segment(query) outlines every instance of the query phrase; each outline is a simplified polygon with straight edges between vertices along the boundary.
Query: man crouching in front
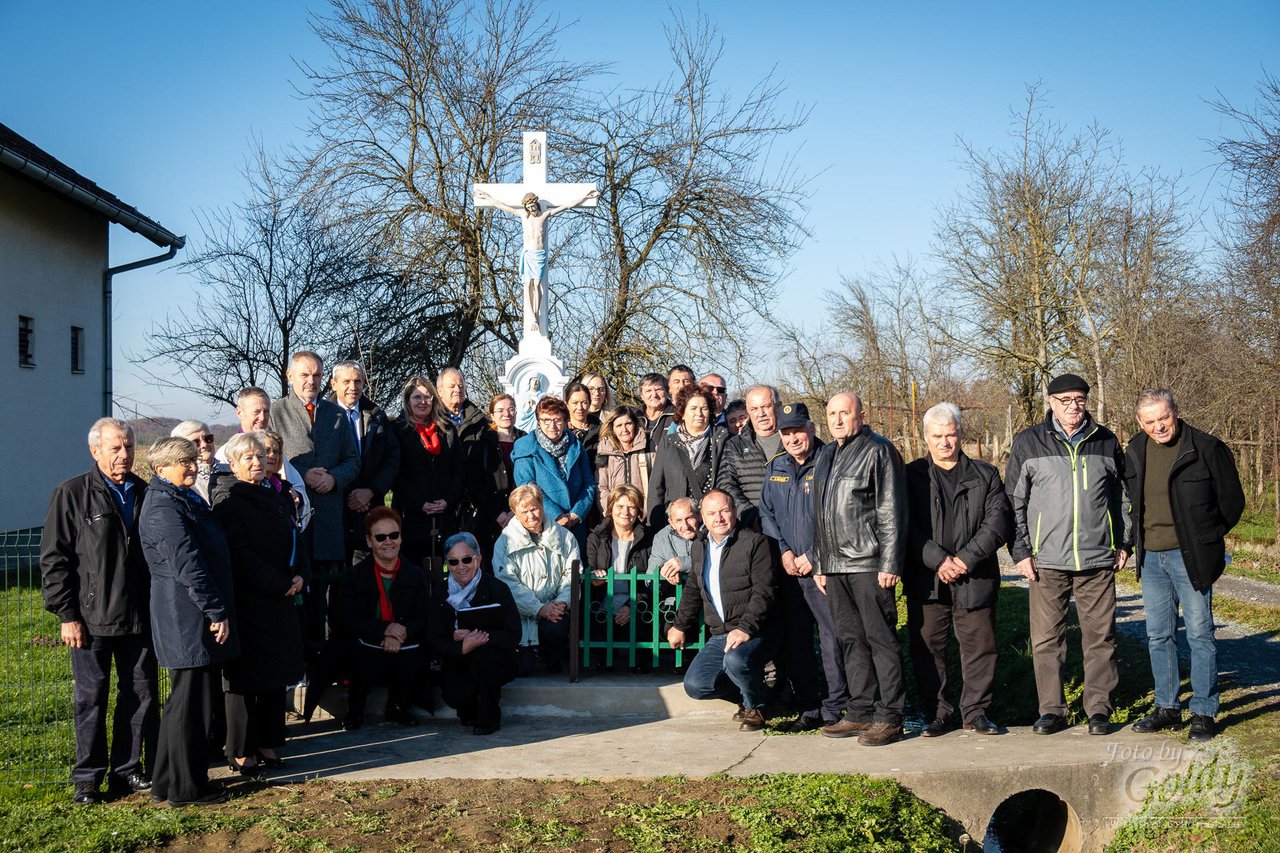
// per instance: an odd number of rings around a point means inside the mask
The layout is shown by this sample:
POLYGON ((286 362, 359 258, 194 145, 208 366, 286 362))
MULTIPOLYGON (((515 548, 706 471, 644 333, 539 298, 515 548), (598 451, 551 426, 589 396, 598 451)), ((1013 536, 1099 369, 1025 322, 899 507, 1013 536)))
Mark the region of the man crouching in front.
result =
POLYGON ((724 491, 712 490, 705 495, 700 509, 705 528, 691 545, 691 565, 673 627, 667 633, 668 644, 677 649, 683 648, 690 633, 695 631, 699 606, 710 635, 689 666, 684 679, 685 692, 694 699, 720 698, 738 702, 739 708, 733 717, 742 731, 759 731, 765 727, 764 706, 766 698, 764 667, 771 650, 770 614, 775 595, 774 564, 768 540, 754 531, 736 529, 737 513, 732 498, 724 491))

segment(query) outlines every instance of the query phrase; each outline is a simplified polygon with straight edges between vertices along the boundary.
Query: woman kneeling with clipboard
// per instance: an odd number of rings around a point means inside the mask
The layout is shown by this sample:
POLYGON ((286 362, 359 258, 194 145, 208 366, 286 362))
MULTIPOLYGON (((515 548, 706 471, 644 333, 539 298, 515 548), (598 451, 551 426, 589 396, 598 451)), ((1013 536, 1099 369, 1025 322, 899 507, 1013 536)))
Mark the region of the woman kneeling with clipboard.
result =
POLYGON ((449 537, 444 544, 448 577, 434 592, 429 645, 433 656, 442 659, 440 685, 443 701, 457 710, 459 721, 478 735, 487 735, 499 730, 501 723, 500 698, 502 686, 514 678, 517 670, 516 647, 521 634, 521 620, 510 590, 504 582, 481 570, 481 556, 477 540, 470 533, 462 532, 449 537))

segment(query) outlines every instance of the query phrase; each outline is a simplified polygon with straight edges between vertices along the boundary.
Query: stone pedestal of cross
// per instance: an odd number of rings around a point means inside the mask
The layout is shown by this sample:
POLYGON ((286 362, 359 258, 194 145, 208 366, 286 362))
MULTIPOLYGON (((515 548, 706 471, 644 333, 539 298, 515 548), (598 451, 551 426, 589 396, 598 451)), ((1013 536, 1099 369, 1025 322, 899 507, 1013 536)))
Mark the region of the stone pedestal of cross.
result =
POLYGON ((529 417, 537 399, 548 393, 560 395, 567 380, 561 362, 553 356, 547 332, 548 306, 546 275, 549 250, 546 239, 546 224, 550 216, 568 209, 596 206, 595 183, 548 183, 546 132, 523 132, 522 183, 473 185, 473 202, 477 208, 498 208, 521 218, 524 235, 520 266, 521 287, 523 294, 523 329, 517 356, 507 362, 504 380, 507 392, 517 397, 517 418, 529 417))

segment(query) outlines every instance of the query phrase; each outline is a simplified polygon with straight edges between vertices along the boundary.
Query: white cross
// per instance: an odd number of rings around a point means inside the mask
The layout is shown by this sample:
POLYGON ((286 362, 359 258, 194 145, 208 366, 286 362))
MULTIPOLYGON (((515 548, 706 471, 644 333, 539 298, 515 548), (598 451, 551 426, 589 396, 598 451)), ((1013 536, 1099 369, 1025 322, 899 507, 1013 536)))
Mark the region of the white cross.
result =
POLYGON ((474 190, 483 190, 496 200, 518 208, 525 194, 532 192, 548 205, 557 207, 576 202, 579 207, 596 207, 597 200, 592 198, 582 202, 581 197, 596 186, 591 183, 547 183, 546 132, 523 132, 522 183, 512 183, 474 184, 473 189, 473 202, 476 207, 495 207, 490 201, 475 198, 474 190))
POLYGON ((525 332, 545 336, 547 331, 548 289, 545 279, 546 263, 550 247, 547 243, 546 226, 550 217, 565 209, 596 206, 595 183, 567 183, 551 184, 547 182, 546 132, 523 132, 523 181, 518 184, 474 184, 473 189, 473 202, 477 208, 486 207, 502 209, 521 218, 524 235, 521 263, 521 280, 524 297, 523 315, 525 332), (532 215, 525 210, 523 199, 531 193, 537 196, 539 213, 532 215))

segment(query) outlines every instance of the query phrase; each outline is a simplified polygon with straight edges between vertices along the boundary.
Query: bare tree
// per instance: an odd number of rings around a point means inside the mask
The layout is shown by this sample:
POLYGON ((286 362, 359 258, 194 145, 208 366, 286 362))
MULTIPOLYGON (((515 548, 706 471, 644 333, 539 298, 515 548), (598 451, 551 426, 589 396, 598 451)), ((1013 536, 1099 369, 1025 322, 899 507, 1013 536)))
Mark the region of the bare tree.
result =
POLYGON ((194 306, 155 323, 144 351, 133 357, 143 364, 165 362, 176 372, 177 380, 151 370, 152 377, 162 385, 189 389, 211 400, 232 403, 237 390, 252 385, 287 391, 286 371, 289 354, 300 347, 333 352, 333 301, 374 274, 354 248, 360 241, 328 222, 323 197, 300 194, 288 174, 260 152, 246 176, 249 185, 245 200, 233 209, 203 215, 201 247, 182 268, 198 282, 194 306))
POLYGON ((804 180, 777 147, 805 122, 806 110, 784 106, 782 84, 767 75, 736 98, 723 90, 718 67, 724 43, 712 24, 700 13, 691 21, 678 17, 666 28, 672 75, 651 90, 615 91, 596 98, 574 125, 574 168, 603 182, 599 204, 592 217, 583 217, 567 263, 577 284, 564 292, 559 311, 573 318, 591 317, 599 322, 560 324, 585 369, 603 372, 618 382, 627 382, 654 365, 689 360, 694 353, 700 366, 728 366, 743 352, 752 316, 766 315, 784 265, 806 234, 802 223, 804 180))
POLYGON ((1038 87, 1030 87, 1025 109, 1018 115, 1013 147, 1007 152, 982 152, 966 144, 964 150, 973 181, 965 195, 943 213, 935 241, 944 276, 955 296, 963 326, 937 329, 954 347, 1009 384, 1018 402, 1021 426, 1038 418, 1051 374, 1073 356, 1072 337, 1078 333, 1082 305, 1089 309, 1096 258, 1105 225, 1106 189, 1114 162, 1106 131, 1094 126, 1074 135, 1043 117, 1038 87))
POLYGON ((424 333, 442 344, 446 363, 458 364, 490 351, 495 343, 514 349, 521 320, 514 263, 519 245, 511 231, 494 225, 494 211, 469 208, 472 183, 508 180, 518 165, 518 131, 560 124, 577 95, 577 87, 598 68, 559 59, 559 25, 539 13, 537 4, 526 0, 487 0, 477 5, 453 0, 334 0, 328 17, 317 17, 313 28, 330 49, 331 59, 326 66, 303 65, 315 116, 313 133, 320 147, 308 160, 308 177, 316 189, 334 197, 336 214, 375 236, 387 267, 402 271, 405 282, 431 291, 432 298, 421 304, 424 333))
MULTIPOLYGON (((1228 210, 1223 229, 1223 266, 1233 331, 1246 345, 1250 358, 1238 367, 1248 373, 1247 387, 1241 387, 1238 403, 1259 414, 1258 444, 1270 443, 1270 472, 1276 539, 1280 542, 1280 391, 1280 271, 1280 79, 1267 73, 1260 84, 1258 101, 1251 110, 1239 108, 1222 99, 1215 107, 1238 125, 1237 135, 1219 140, 1216 149, 1230 172, 1231 184, 1227 198, 1228 210)), ((1264 467, 1260 453, 1257 470, 1260 476, 1264 467)))

